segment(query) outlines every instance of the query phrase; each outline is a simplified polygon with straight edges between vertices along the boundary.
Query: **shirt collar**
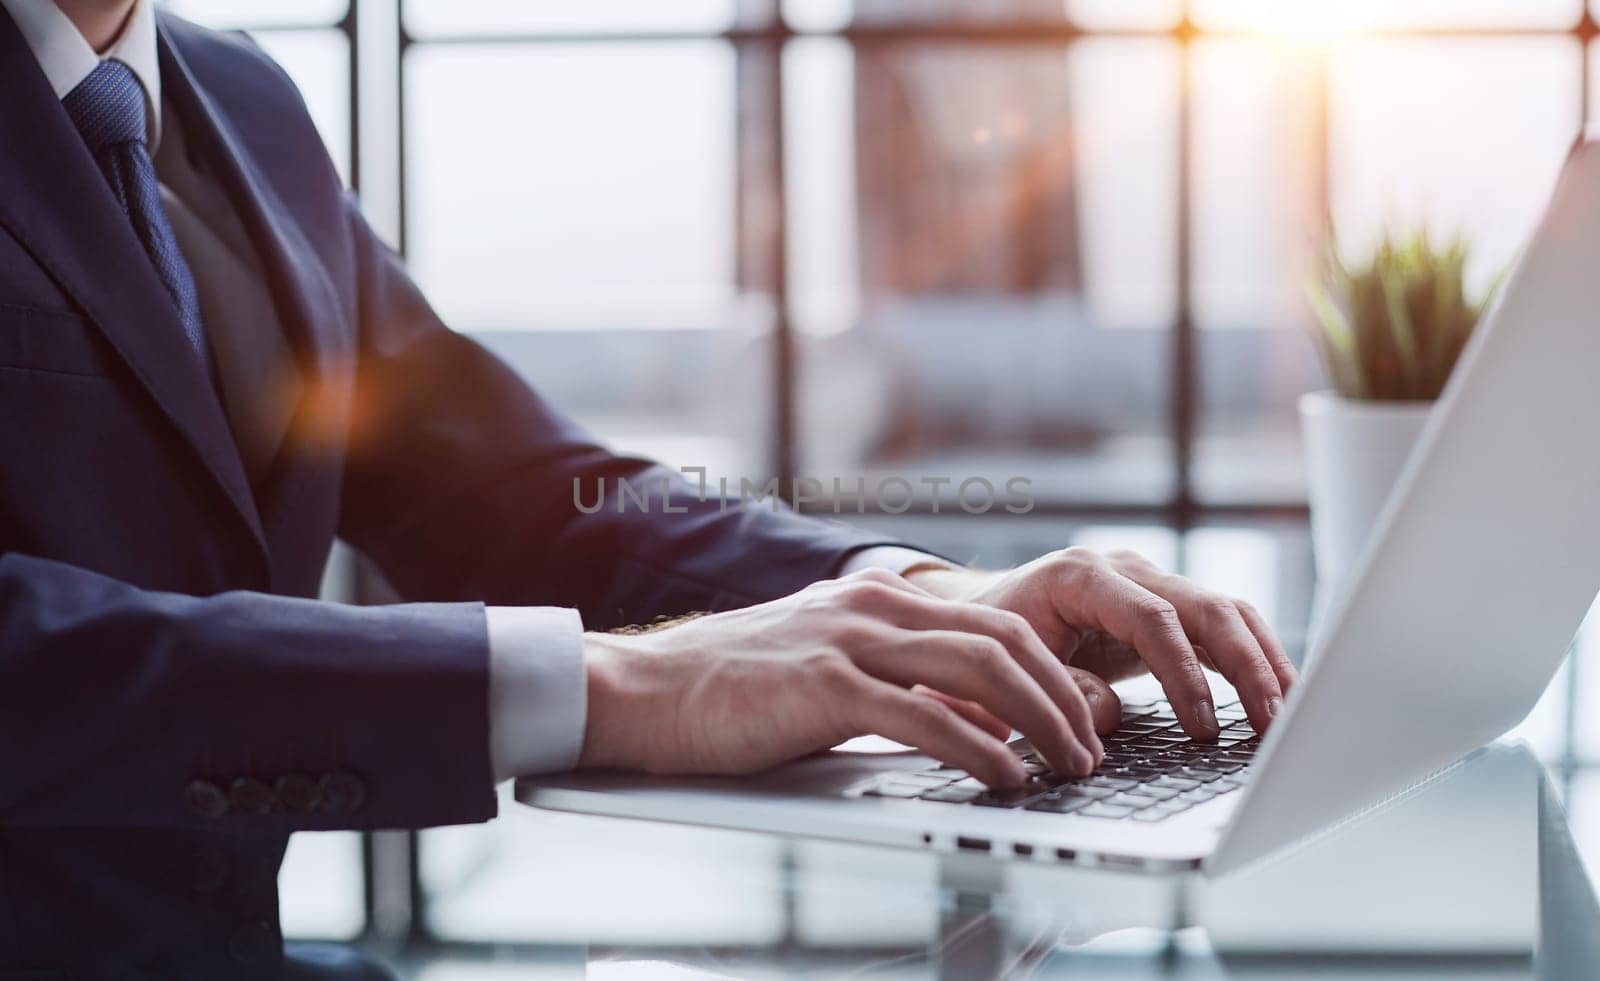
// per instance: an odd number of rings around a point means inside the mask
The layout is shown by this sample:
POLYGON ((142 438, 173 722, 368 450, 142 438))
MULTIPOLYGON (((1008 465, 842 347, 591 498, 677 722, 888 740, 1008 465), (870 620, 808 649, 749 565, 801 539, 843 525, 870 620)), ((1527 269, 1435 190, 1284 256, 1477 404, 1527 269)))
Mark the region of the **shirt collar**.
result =
POLYGON ((135 6, 121 34, 103 56, 97 54, 53 0, 0 0, 27 42, 57 97, 61 99, 87 77, 103 59, 115 59, 127 65, 141 84, 145 93, 148 125, 148 147, 152 155, 159 144, 161 129, 161 95, 156 26, 152 0, 135 0, 135 6))

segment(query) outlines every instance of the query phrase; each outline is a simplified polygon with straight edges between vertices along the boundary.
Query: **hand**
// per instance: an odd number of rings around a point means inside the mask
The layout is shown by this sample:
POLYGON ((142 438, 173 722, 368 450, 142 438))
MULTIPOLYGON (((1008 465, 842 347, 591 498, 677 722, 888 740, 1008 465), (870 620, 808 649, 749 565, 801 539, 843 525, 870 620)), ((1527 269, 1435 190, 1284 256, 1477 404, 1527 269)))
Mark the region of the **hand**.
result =
POLYGON ((817 583, 789 597, 640 634, 586 634, 588 717, 580 765, 682 774, 739 774, 755 772, 864 734, 881 734, 967 771, 990 786, 1016 786, 1026 778, 1019 759, 1003 742, 1015 726, 1059 773, 1085 775, 1098 765, 1103 752, 1083 685, 1111 703, 1109 687, 1086 674, 1080 679, 1056 658, 1022 617, 998 609, 940 599, 883 570, 868 570, 845 578, 817 583))
POLYGON ((908 570, 905 578, 941 597, 978 603, 1020 614, 1059 658, 1113 682, 1148 668, 1161 682, 1186 732, 1198 739, 1214 739, 1218 732, 1214 701, 1201 666, 1217 669, 1236 688, 1254 729, 1265 733, 1298 675, 1283 648, 1260 614, 1248 603, 1209 591, 1180 576, 1167 573, 1134 552, 1120 551, 1102 555, 1081 547, 1052 553, 1016 569, 996 574, 934 565, 908 570))

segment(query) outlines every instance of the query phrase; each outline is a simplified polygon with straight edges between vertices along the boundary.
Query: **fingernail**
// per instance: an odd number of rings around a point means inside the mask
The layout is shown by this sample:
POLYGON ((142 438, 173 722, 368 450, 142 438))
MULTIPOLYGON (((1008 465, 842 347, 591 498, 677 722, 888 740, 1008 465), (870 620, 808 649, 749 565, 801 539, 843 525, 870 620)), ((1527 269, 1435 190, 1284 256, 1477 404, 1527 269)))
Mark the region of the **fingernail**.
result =
POLYGON ((1195 713, 1202 728, 1209 732, 1216 732, 1220 731, 1212 703, 1208 700, 1201 700, 1196 705, 1195 713))
POLYGON ((1270 698, 1267 703, 1267 711, 1270 718, 1276 718, 1281 712, 1283 705, 1283 698, 1275 696, 1270 698))

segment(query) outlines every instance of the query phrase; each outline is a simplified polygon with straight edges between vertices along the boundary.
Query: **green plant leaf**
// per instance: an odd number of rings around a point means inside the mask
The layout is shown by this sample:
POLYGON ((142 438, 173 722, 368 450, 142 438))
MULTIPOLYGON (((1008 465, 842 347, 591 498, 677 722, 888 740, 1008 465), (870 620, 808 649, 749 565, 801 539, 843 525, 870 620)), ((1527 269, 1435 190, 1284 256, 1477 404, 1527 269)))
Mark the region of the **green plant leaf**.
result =
POLYGON ((1336 239, 1331 236, 1325 251, 1323 275, 1309 286, 1308 297, 1316 326, 1314 337, 1332 385, 1349 398, 1423 400, 1437 398, 1502 277, 1479 303, 1469 301, 1465 292, 1465 271, 1470 249, 1458 234, 1440 248, 1424 226, 1404 236, 1384 233, 1365 264, 1353 268, 1342 259, 1336 239))

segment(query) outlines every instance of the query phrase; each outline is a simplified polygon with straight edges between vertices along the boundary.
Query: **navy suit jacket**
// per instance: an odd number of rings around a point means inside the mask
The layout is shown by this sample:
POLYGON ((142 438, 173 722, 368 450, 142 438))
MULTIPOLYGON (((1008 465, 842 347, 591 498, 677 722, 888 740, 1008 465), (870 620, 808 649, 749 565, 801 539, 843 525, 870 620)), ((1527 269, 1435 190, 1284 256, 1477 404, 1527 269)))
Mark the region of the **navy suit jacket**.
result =
POLYGON ((265 479, 250 485, 218 401, 187 345, 173 306, 127 221, 16 27, 0 10, 0 976, 186 978, 274 977, 281 959, 275 879, 288 834, 296 830, 406 828, 487 820, 496 813, 488 751, 486 603, 576 606, 590 628, 768 600, 833 573, 850 552, 878 541, 842 526, 783 513, 692 504, 686 481, 673 496, 690 514, 578 512, 572 480, 647 480, 658 497, 667 469, 607 452, 474 341, 446 329, 343 190, 295 87, 251 42, 159 15, 161 74, 196 154, 219 175, 261 254, 279 316, 305 383, 291 433, 265 479), (354 609, 311 600, 336 535, 372 557, 409 603, 354 609))

